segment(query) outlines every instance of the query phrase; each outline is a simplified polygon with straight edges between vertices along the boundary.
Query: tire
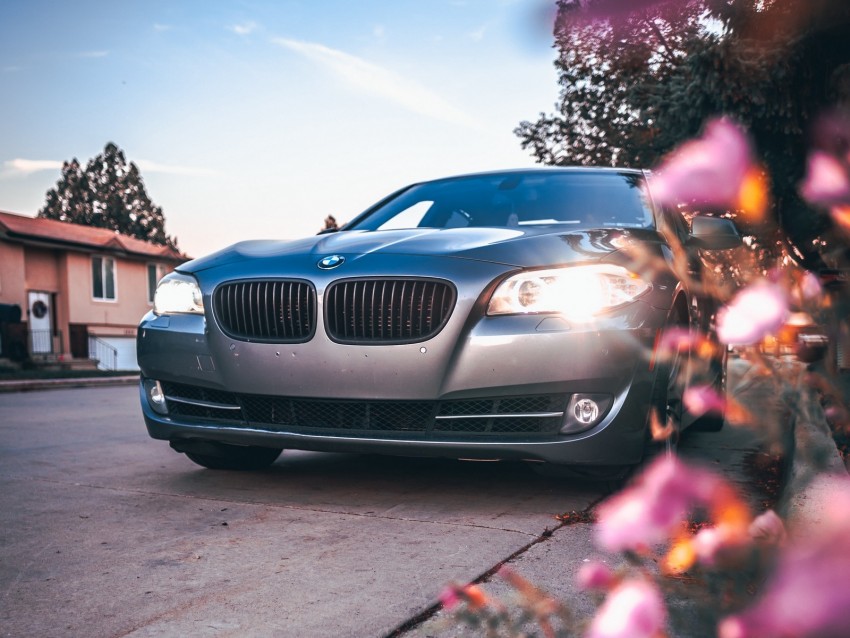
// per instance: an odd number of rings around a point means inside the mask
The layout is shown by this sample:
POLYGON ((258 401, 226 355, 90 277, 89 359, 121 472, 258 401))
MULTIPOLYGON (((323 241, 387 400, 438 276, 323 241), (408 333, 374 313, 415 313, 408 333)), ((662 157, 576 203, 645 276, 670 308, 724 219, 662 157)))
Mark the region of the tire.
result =
POLYGON ((282 449, 251 446, 238 446, 215 442, 204 441, 190 447, 194 449, 180 449, 173 445, 179 451, 184 452, 188 458, 198 465, 209 469, 220 470, 250 471, 263 469, 271 465, 282 454, 282 449))
MULTIPOLYGON (((704 432, 717 432, 721 431, 725 423, 725 409, 723 413, 713 412, 707 413, 694 421, 691 425, 689 429, 693 431, 704 432)), ((726 358, 725 353, 722 359, 713 361, 711 366, 713 375, 713 380, 712 387, 719 396, 724 397, 726 392, 726 358)))
MULTIPOLYGON (((650 405, 663 426, 672 423, 674 430, 664 441, 655 441, 652 436, 651 423, 652 414, 647 416, 646 445, 644 453, 644 461, 662 454, 674 454, 678 446, 678 441, 681 434, 683 410, 683 383, 681 377, 683 369, 683 365, 687 366, 687 362, 682 353, 677 350, 674 354, 672 360, 658 361, 656 379, 653 387, 650 405)), ((680 311, 674 309, 665 329, 672 329, 686 325, 686 321, 680 315, 680 311)))

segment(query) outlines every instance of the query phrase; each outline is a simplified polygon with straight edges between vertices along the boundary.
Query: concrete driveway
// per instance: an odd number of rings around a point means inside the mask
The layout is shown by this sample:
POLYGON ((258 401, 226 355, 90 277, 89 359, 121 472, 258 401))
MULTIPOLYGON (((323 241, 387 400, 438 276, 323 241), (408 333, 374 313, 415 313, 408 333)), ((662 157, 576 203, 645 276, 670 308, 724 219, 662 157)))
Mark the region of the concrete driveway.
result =
POLYGON ((540 478, 520 464, 473 463, 288 452, 269 470, 252 474, 202 470, 161 442, 148 439, 139 411, 137 388, 129 386, 0 394, 0 633, 4 636, 384 636, 431 604, 448 580, 469 582, 556 527, 555 514, 586 510, 604 495, 600 485, 540 478))

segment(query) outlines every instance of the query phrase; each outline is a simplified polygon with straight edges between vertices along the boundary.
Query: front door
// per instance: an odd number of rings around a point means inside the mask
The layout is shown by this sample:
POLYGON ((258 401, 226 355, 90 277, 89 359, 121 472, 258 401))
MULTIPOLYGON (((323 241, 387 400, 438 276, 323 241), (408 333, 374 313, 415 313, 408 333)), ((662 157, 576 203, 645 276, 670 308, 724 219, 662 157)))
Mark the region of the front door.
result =
POLYGON ((86 324, 69 324, 69 339, 70 351, 73 358, 89 358, 89 336, 86 324))
POLYGON ((47 292, 30 291, 28 298, 28 317, 30 333, 30 350, 32 354, 47 354, 53 352, 53 326, 51 302, 51 294, 47 292))

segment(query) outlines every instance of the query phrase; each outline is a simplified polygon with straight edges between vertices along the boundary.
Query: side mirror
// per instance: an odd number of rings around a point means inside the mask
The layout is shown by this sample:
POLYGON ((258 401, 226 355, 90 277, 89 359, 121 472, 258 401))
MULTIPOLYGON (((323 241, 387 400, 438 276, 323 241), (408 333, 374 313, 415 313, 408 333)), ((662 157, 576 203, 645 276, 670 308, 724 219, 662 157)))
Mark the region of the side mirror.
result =
POLYGON ((737 229, 730 219, 695 216, 692 221, 691 231, 687 245, 703 249, 715 250, 735 248, 742 245, 742 239, 737 229))

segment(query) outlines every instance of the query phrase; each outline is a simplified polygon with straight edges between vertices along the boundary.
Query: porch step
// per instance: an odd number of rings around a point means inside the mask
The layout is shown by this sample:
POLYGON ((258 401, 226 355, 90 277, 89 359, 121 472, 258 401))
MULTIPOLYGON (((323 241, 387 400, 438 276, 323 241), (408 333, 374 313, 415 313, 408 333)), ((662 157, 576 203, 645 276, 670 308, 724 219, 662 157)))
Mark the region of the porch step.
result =
POLYGON ((98 370, 98 362, 96 359, 84 358, 73 358, 71 359, 67 359, 62 362, 64 369, 75 370, 98 370))

